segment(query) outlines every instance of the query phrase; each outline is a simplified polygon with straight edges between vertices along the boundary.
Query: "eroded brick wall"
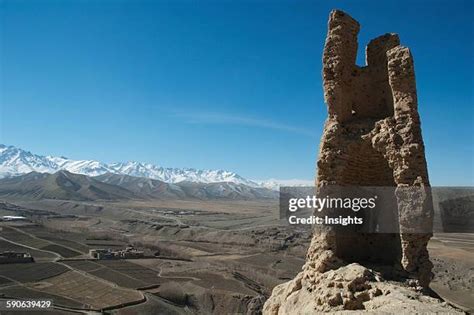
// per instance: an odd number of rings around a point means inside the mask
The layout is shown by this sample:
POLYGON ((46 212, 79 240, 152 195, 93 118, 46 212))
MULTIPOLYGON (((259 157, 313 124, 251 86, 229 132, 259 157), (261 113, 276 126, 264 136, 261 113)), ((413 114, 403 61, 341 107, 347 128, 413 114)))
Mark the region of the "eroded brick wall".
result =
MULTIPOLYGON (((350 186, 381 186, 396 187, 392 202, 399 210, 392 219, 399 227, 399 233, 389 234, 337 233, 328 229, 315 233, 313 244, 308 253, 308 259, 314 262, 305 264, 307 269, 323 270, 331 269, 331 264, 339 265, 341 259, 346 262, 372 263, 391 266, 395 269, 404 271, 408 277, 416 279, 420 285, 427 286, 431 279, 431 266, 426 248, 430 235, 429 228, 432 223, 431 201, 428 195, 404 191, 406 187, 421 188, 428 187, 429 183, 418 112, 413 59, 408 48, 401 46, 398 35, 389 33, 373 39, 366 47, 366 66, 356 66, 357 46, 357 36, 360 28, 359 23, 342 11, 333 11, 330 16, 323 58, 324 97, 328 107, 328 117, 321 142, 316 183, 319 188, 329 185, 350 186), (417 230, 416 224, 422 225, 423 229, 417 230)), ((382 211, 374 211, 374 217, 382 211)))

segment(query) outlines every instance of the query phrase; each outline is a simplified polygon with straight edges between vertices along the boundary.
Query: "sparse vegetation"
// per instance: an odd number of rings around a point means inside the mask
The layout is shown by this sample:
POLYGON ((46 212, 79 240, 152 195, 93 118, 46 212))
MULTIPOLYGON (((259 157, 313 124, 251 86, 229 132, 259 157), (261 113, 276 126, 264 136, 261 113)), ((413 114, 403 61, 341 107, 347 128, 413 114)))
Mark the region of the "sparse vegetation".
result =
MULTIPOLYGON (((186 308, 193 312, 212 312, 213 308, 225 307, 243 313, 251 300, 269 295, 273 287, 293 277, 301 268, 309 239, 310 231, 297 231, 285 227, 271 226, 260 226, 262 222, 272 222, 274 215, 268 205, 251 202, 224 203, 177 202, 173 211, 155 211, 174 207, 167 200, 162 203, 123 202, 119 203, 101 202, 90 203, 55 201, 48 200, 28 205, 32 208, 50 209, 66 214, 74 214, 74 217, 45 217, 44 225, 27 224, 3 225, 1 236, 34 248, 30 251, 35 258, 54 260, 60 259, 58 263, 31 270, 11 265, 3 270, 0 265, 0 293, 35 295, 48 283, 54 282, 42 295, 62 294, 63 298, 57 298, 58 304, 81 308, 93 308, 112 307, 114 302, 140 303, 134 306, 118 306, 118 309, 138 309, 150 307, 181 312, 186 308), (146 255, 160 254, 157 258, 126 260, 100 261, 84 260, 89 249, 100 248, 123 249, 128 244, 145 251, 146 255), (80 299, 80 293, 71 291, 58 283, 70 278, 69 287, 78 290, 81 285, 88 289, 97 283, 107 292, 113 292, 114 298, 109 295, 100 301, 80 299), (146 292, 152 293, 148 302, 141 304, 139 299, 131 298, 146 292), (2 275, 10 274, 22 284, 13 289, 8 279, 2 275), (186 210, 187 215, 181 215, 178 206, 186 210), (85 273, 80 278, 75 271, 85 273), (168 224, 179 220, 180 224, 168 224)), ((26 248, 0 239, 0 248, 20 250, 26 248)), ((42 266, 35 262, 32 266, 42 266)))

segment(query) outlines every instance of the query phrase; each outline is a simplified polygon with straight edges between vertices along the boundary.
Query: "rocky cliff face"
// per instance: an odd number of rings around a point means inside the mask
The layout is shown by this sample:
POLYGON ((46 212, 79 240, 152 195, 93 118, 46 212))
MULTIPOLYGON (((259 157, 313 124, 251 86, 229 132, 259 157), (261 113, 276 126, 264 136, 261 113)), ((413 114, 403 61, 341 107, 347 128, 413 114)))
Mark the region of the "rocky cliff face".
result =
POLYGON ((324 97, 328 107, 328 116, 320 146, 316 184, 319 193, 330 185, 347 186, 369 186, 394 187, 393 201, 398 211, 392 221, 397 222, 397 233, 374 234, 364 233, 342 233, 329 227, 322 227, 315 230, 303 270, 294 280, 276 287, 264 308, 264 314, 311 314, 315 312, 361 310, 371 310, 375 312, 457 312, 439 300, 423 295, 432 278, 432 265, 428 257, 427 244, 430 238, 433 218, 432 203, 428 188, 429 182, 418 112, 413 58, 408 48, 401 46, 398 34, 386 34, 372 40, 366 48, 366 66, 360 67, 355 64, 358 44, 359 23, 342 11, 332 11, 329 18, 328 31, 323 56, 324 97))

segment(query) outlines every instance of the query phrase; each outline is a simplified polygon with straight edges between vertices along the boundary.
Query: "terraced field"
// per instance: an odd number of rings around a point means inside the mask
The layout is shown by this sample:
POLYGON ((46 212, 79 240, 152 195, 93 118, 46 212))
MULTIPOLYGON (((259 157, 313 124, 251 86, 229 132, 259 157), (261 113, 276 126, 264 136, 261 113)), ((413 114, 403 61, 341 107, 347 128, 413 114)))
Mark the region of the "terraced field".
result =
POLYGON ((68 271, 57 276, 46 279, 47 280, 27 285, 31 289, 36 289, 46 293, 55 295, 66 296, 73 300, 77 301, 90 307, 89 308, 98 310, 118 305, 143 301, 144 299, 140 292, 133 290, 116 287, 111 284, 83 274, 76 271, 68 271))
POLYGON ((53 301, 54 305, 73 308, 84 308, 84 305, 82 303, 69 298, 49 293, 44 292, 41 290, 36 290, 20 285, 10 287, 1 289, 1 295, 8 298, 34 299, 49 299, 53 301))
POLYGON ((91 272, 89 273, 102 279, 112 282, 122 287, 135 289, 140 288, 148 287, 151 285, 157 284, 158 280, 154 283, 148 283, 128 276, 121 273, 108 268, 103 268, 103 269, 91 272))
POLYGON ((90 247, 82 243, 77 242, 72 240, 66 239, 60 237, 42 236, 41 238, 54 243, 67 247, 74 250, 78 252, 87 253, 89 252, 90 247))
POLYGON ((38 281, 62 274, 70 270, 67 267, 57 263, 51 262, 44 263, 34 263, 12 264, 0 264, 0 277, 2 277, 16 281, 21 283, 34 282, 38 281))
POLYGON ((153 284, 159 283, 159 272, 155 270, 141 266, 131 262, 123 260, 102 260, 97 262, 106 267, 119 272, 135 279, 142 281, 146 283, 153 284))
POLYGON ((25 233, 23 233, 13 228, 5 226, 2 227, 1 236, 4 238, 8 240, 14 241, 14 242, 23 244, 23 245, 35 248, 39 248, 44 247, 51 244, 50 242, 34 237, 31 236, 25 233))
POLYGON ((87 272, 98 270, 103 268, 103 266, 89 260, 66 260, 61 262, 63 263, 75 269, 76 269, 87 272))
POLYGON ((62 262, 73 268, 90 273, 90 274, 100 278, 114 283, 121 287, 130 288, 141 288, 148 287, 159 284, 166 280, 161 279, 158 275, 158 271, 153 270, 130 262, 121 260, 117 261, 64 261, 62 262))
POLYGON ((58 231, 52 235, 51 231, 41 226, 33 225, 26 225, 17 227, 19 230, 35 236, 44 240, 58 244, 74 250, 79 252, 86 253, 89 251, 90 247, 85 245, 86 237, 80 234, 61 231, 58 231))
POLYGON ((199 280, 192 281, 192 283, 201 287, 211 289, 228 291, 251 295, 255 293, 245 286, 240 282, 231 277, 225 277, 219 274, 206 272, 204 273, 186 274, 186 276, 198 278, 199 280))
MULTIPOLYGON (((78 256, 83 254, 83 253, 67 247, 57 244, 51 242, 33 235, 21 230, 5 226, 2 226, 2 230, 0 236, 9 241, 24 245, 24 246, 34 248, 40 250, 48 251, 56 253, 61 256, 66 258, 78 256)), ((27 250, 30 252, 32 250, 27 250)))
POLYGON ((63 257, 68 258, 77 256, 83 254, 63 246, 55 244, 50 244, 48 245, 41 248, 41 249, 57 253, 63 257))

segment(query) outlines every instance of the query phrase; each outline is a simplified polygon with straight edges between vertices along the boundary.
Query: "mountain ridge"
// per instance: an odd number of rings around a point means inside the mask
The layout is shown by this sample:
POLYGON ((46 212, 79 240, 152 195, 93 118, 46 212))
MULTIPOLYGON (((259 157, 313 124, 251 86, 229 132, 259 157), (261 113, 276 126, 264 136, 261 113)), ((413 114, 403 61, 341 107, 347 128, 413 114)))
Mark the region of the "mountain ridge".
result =
POLYGON ((61 170, 53 174, 33 172, 18 176, 6 178, 0 180, 0 196, 4 197, 8 197, 32 199, 50 199, 73 200, 89 201, 98 200, 114 200, 133 199, 138 197, 130 191, 121 187, 102 182, 86 175, 80 174, 76 174, 61 170))
POLYGON ((278 190, 280 186, 312 186, 312 181, 292 179, 294 180, 278 180, 274 179, 264 180, 253 180, 247 179, 234 172, 223 170, 206 170, 191 168, 177 168, 163 167, 149 163, 138 162, 134 161, 122 162, 106 163, 95 160, 75 160, 62 156, 40 155, 9 145, 0 144, 0 178, 5 178, 22 175, 32 172, 47 173, 52 174, 61 170, 65 170, 72 173, 85 175, 93 177, 103 175, 109 173, 154 179, 169 183, 191 182, 198 183, 221 183, 225 182, 245 185, 254 188, 265 188, 273 190, 278 190))
POLYGON ((61 170, 66 170, 72 173, 81 174, 89 176, 97 176, 109 173, 149 178, 163 181, 169 183, 176 183, 186 181, 202 183, 232 182, 238 184, 242 184, 253 187, 261 187, 256 182, 247 179, 233 172, 222 170, 202 170, 191 168, 167 168, 148 163, 137 162, 133 161, 125 162, 105 163, 93 160, 74 160, 63 157, 47 156, 38 155, 14 146, 7 146, 0 143, 0 178, 16 176, 26 174, 30 172, 49 173, 51 174, 61 170))
POLYGON ((227 182, 215 183, 198 183, 186 181, 174 184, 148 178, 131 176, 120 174, 108 173, 93 177, 61 170, 52 174, 34 172, 12 177, 0 179, 0 197, 7 198, 16 198, 37 200, 46 199, 89 201, 108 200, 189 200, 243 200, 274 199, 278 197, 278 192, 264 188, 255 188, 241 184, 227 182))
POLYGON ((278 197, 278 192, 262 187, 252 187, 242 184, 238 184, 229 182, 200 183, 188 181, 184 181, 177 183, 168 183, 154 179, 111 173, 107 173, 93 178, 105 183, 119 186, 142 196, 153 199, 198 199, 202 200, 215 199, 238 200, 267 199, 273 199, 278 197))

